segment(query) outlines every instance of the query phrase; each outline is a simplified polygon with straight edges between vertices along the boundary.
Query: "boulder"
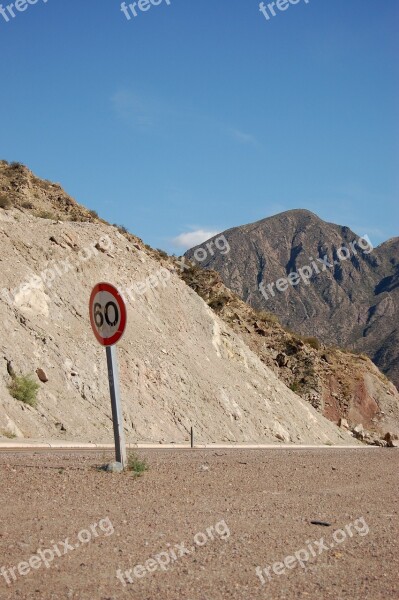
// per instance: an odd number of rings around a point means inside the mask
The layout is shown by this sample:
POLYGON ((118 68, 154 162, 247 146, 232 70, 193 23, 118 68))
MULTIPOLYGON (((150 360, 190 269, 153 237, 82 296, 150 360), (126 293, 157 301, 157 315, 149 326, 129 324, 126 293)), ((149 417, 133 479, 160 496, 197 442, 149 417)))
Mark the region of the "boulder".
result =
POLYGON ((36 371, 36 373, 39 379, 42 383, 44 383, 48 382, 48 377, 44 370, 40 368, 39 367, 36 371))
POLYGON ((387 432, 384 437, 383 439, 388 442, 394 441, 398 440, 398 435, 394 433, 390 432, 387 432))
POLYGON ((104 467, 104 470, 108 472, 119 473, 123 472, 124 469, 123 468, 122 464, 119 462, 112 462, 108 464, 107 463, 104 467))
POLYGON ((362 424, 359 424, 352 429, 354 436, 355 437, 360 440, 363 440, 365 436, 365 434, 364 429, 362 424))
POLYGON ((287 366, 288 361, 288 357, 283 353, 279 353, 276 357, 276 359, 275 359, 277 363, 280 368, 283 367, 287 366))

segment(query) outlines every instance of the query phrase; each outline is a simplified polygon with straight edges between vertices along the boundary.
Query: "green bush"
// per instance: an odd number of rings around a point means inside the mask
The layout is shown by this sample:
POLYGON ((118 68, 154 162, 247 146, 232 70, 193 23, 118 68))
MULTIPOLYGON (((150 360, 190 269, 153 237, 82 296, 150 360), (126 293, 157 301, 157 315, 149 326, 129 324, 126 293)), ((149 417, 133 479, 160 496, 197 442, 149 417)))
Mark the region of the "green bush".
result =
POLYGON ((20 376, 15 376, 12 381, 8 388, 10 393, 12 397, 20 401, 33 407, 35 407, 37 403, 37 393, 40 387, 40 385, 34 380, 33 375, 22 375, 20 376))
POLYGON ((15 439, 17 437, 16 434, 13 433, 8 430, 2 430, 4 431, 0 432, 0 435, 9 439, 15 439))
POLYGON ((321 347, 320 341, 317 338, 313 337, 307 337, 309 338, 304 338, 303 341, 314 349, 318 351, 321 347))
POLYGON ((146 471, 150 468, 149 467, 145 459, 143 460, 140 459, 135 452, 130 452, 128 456, 128 461, 127 466, 128 470, 133 472, 134 475, 138 477, 142 475, 146 471))
POLYGON ((298 382, 296 381, 294 381, 289 387, 294 393, 298 392, 300 390, 300 386, 298 382))
POLYGON ((90 217, 95 218, 93 219, 98 219, 99 217, 98 213, 96 212, 98 211, 93 210, 89 210, 89 213, 90 217))

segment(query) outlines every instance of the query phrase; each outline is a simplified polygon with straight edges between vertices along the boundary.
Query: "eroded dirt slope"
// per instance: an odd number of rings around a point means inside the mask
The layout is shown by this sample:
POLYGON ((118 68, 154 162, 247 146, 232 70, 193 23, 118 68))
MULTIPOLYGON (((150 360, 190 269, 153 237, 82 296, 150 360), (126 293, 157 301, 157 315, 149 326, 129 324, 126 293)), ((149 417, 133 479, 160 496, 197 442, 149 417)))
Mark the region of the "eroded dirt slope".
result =
POLYGON ((207 305, 204 301, 175 274, 168 259, 164 266, 132 236, 128 236, 94 217, 59 190, 60 212, 56 214, 55 186, 41 189, 31 171, 21 166, 11 167, 2 163, 2 193, 10 197, 10 207, 0 210, 0 302, 2 318, 2 335, 0 339, 0 429, 5 434, 29 437, 53 437, 97 441, 112 441, 112 429, 104 351, 94 339, 88 317, 88 300, 94 283, 109 280, 121 289, 128 304, 128 329, 118 347, 126 432, 128 440, 179 441, 187 439, 190 426, 194 425, 199 441, 279 441, 333 443, 347 442, 350 438, 287 387, 207 305), (38 406, 30 407, 10 396, 8 388, 12 375, 34 373, 40 385, 38 406), (45 212, 46 202, 53 207, 51 216, 45 212), (36 199, 42 207, 36 210, 36 199))

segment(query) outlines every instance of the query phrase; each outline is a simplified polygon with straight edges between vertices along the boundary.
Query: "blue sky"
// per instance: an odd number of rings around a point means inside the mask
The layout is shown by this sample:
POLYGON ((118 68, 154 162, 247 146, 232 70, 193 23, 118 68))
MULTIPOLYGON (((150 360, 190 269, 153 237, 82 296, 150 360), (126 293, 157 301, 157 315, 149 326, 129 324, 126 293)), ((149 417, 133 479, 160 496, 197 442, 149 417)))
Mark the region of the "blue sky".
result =
POLYGON ((117 0, 40 0, 7 22, 0 14, 1 92, 0 158, 23 162, 42 177, 61 183, 71 195, 112 223, 122 224, 153 246, 182 254, 185 245, 224 229, 257 220, 291 208, 307 208, 327 220, 352 227, 359 234, 368 233, 375 244, 398 234, 398 49, 399 3, 395 0, 302 0, 266 21, 256 0, 171 0, 127 20, 117 0))

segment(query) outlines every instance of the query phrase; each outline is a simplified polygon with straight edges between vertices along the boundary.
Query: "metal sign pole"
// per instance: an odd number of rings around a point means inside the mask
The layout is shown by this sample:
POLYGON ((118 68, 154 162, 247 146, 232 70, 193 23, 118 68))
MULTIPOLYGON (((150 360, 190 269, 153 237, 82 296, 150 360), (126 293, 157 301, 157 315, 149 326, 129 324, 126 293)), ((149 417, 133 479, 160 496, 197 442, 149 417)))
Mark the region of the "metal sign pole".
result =
POLYGON ((115 447, 116 461, 121 463, 124 469, 127 463, 126 448, 123 424, 123 418, 120 399, 120 394, 116 346, 107 346, 106 351, 108 371, 109 384, 111 399, 112 414, 114 431, 115 447))

